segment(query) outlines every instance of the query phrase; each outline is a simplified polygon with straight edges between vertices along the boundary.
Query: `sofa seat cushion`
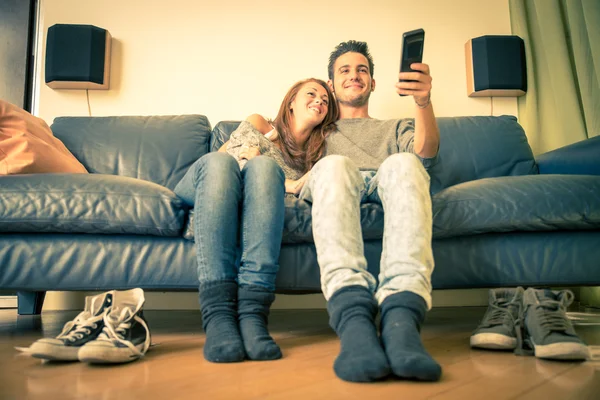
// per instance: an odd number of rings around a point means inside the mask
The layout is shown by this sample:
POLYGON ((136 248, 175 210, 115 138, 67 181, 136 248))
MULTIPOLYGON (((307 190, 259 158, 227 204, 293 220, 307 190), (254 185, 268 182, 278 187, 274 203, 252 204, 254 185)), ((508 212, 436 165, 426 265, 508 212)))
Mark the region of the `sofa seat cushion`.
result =
MULTIPOLYGON (((285 197, 285 220, 282 244, 313 243, 311 204, 305 201, 295 198, 285 197)), ((381 239, 383 232, 383 212, 382 208, 379 204, 367 203, 361 205, 361 222, 363 229, 363 239, 368 240, 381 239)), ((189 240, 194 240, 193 222, 194 218, 193 209, 189 214, 189 219, 184 232, 184 237, 189 240)))
POLYGON ((177 236, 182 234, 186 210, 183 203, 171 190, 151 182, 133 178, 112 175, 94 174, 85 175, 77 174, 32 174, 30 175, 14 175, 1 178, 0 205, 0 232, 68 232, 114 234, 131 234, 165 236, 177 236))
POLYGON ((435 238, 444 238, 493 232, 575 230, 600 229, 600 177, 584 175, 531 175, 527 176, 489 178, 463 183, 447 188, 433 196, 433 230, 435 238))
MULTIPOLYGON (((527 175, 523 176, 488 178, 455 185, 440 192, 433 196, 433 238, 438 239, 492 232, 600 229, 600 176, 548 175, 527 175)), ((310 203, 303 200, 286 198, 285 203, 285 223, 283 235, 283 244, 306 243, 313 243, 311 209, 310 203)), ((361 205, 361 223, 364 240, 376 240, 383 238, 383 209, 379 204, 367 203, 361 205)), ((184 235, 186 239, 194 241, 192 210, 184 235)))

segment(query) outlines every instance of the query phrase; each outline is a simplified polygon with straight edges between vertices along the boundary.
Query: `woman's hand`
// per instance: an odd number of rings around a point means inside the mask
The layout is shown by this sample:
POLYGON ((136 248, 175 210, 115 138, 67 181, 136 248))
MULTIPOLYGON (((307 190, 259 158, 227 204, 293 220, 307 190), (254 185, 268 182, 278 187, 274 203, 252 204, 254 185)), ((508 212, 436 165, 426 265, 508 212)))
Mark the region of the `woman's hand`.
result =
POLYGON ((295 195, 299 194, 304 184, 304 180, 294 180, 286 179, 285 182, 285 192, 287 193, 291 193, 295 195))
POLYGON ((239 154, 239 158, 249 160, 257 156, 261 155, 259 147, 248 147, 244 146, 241 150, 239 154))
POLYGON ((310 171, 297 180, 293 180, 287 179, 285 181, 285 192, 287 193, 291 193, 298 196, 309 176, 310 172, 310 171))

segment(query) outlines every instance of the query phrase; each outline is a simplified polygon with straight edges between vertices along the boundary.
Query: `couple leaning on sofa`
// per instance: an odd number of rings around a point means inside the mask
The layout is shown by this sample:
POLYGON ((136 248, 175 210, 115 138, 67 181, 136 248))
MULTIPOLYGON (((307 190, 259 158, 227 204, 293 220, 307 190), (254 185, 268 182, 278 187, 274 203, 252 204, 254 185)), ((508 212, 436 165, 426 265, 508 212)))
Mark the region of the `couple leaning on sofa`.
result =
MULTIPOLYGON (((309 78, 293 85, 284 98, 276 118, 272 122, 254 114, 239 125, 219 151, 187 158, 186 167, 196 160, 183 177, 175 179, 170 186, 183 201, 170 193, 172 198, 195 209, 193 226, 201 312, 205 334, 204 355, 208 361, 221 363, 282 358, 282 352, 268 332, 268 315, 274 296, 284 225, 284 197, 296 196, 310 204, 312 233, 331 325, 341 340, 341 350, 334 363, 335 374, 346 381, 367 382, 391 376, 433 382, 441 379, 441 366, 425 351, 419 332, 431 303, 431 280, 434 264, 432 248, 432 206, 429 173, 438 168, 455 171, 457 162, 441 166, 439 131, 430 100, 431 78, 427 64, 412 64, 417 72, 401 73, 394 89, 399 94, 413 96, 416 118, 380 121, 369 117, 369 97, 374 88, 373 61, 365 42, 350 41, 339 44, 330 55, 328 68, 329 82, 309 78), (361 225, 361 203, 379 203, 383 209, 383 237, 378 280, 368 271, 361 225), (379 328, 374 322, 380 312, 379 328)), ((572 292, 517 288, 491 290, 488 310, 469 341, 473 348, 513 350, 518 354, 532 354, 539 358, 577 360, 590 358, 589 350, 576 334, 565 312, 573 299, 572 292)), ((66 325, 57 339, 45 338, 22 350, 42 359, 77 360, 93 363, 117 363, 133 361, 143 356, 150 346, 150 331, 142 313, 143 291, 139 288, 86 297, 85 310, 66 325)), ((19 137, 23 124, 53 139, 50 129, 40 120, 13 106, 0 103, 0 113, 9 123, 9 137, 19 137)), ((26 169, 14 159, 4 164, 8 173, 36 173, 40 171, 26 169)), ((68 149, 57 140, 57 152, 69 155, 68 149)), ((30 183, 15 191, 29 196, 30 183)), ((71 155, 77 173, 86 169, 71 155)), ((19 141, 4 141, 13 148, 20 147, 19 141)), ((477 207, 489 202, 485 195, 477 207)))
POLYGON ((369 98, 375 87, 372 58, 365 42, 349 41, 338 45, 330 56, 328 68, 329 82, 309 78, 293 85, 284 98, 276 118, 271 122, 258 115, 247 117, 218 152, 207 154, 195 162, 175 188, 175 193, 196 209, 194 227, 198 270, 200 303, 206 337, 203 356, 211 362, 229 362, 278 359, 283 355, 267 330, 267 318, 273 301, 284 220, 284 196, 296 195, 312 204, 312 224, 322 286, 332 327, 341 339, 341 351, 334 364, 336 376, 349 381, 373 381, 392 374, 404 378, 432 381, 440 379, 442 367, 425 351, 420 338, 420 327, 431 304, 432 247, 432 216, 427 167, 435 162, 439 144, 439 132, 430 99, 431 79, 427 64, 412 64, 420 72, 399 73, 400 78, 414 81, 395 83, 397 94, 413 96, 416 106, 415 121, 371 119, 368 112, 369 98), (367 271, 360 221, 360 203, 366 201, 381 203, 385 211, 384 232, 379 282, 367 271), (381 341, 374 320, 380 308, 381 312, 381 341))
MULTIPOLYGON (((327 82, 312 78, 295 83, 287 93, 273 122, 254 114, 239 125, 219 151, 207 154, 195 153, 180 165, 192 166, 182 178, 180 174, 171 184, 179 198, 170 193, 183 214, 183 202, 195 209, 193 222, 200 302, 205 334, 204 357, 211 362, 238 362, 245 359, 270 360, 282 357, 281 351, 268 332, 268 317, 274 294, 284 226, 284 198, 295 195, 310 204, 312 233, 331 325, 341 340, 341 350, 334 363, 335 372, 342 380, 364 382, 392 376, 433 382, 441 378, 441 366, 427 353, 420 339, 420 328, 431 305, 431 278, 434 264, 432 250, 432 206, 428 170, 436 180, 435 168, 454 171, 460 164, 447 156, 448 166, 441 163, 439 131, 430 101, 431 79, 427 64, 412 64, 417 72, 401 73, 398 77, 412 82, 397 82, 394 91, 414 98, 416 118, 383 121, 370 118, 368 109, 370 93, 374 91, 373 62, 365 42, 350 41, 339 44, 330 55, 327 82), (379 203, 384 211, 383 237, 378 280, 367 269, 361 226, 361 203, 379 203), (379 327, 374 322, 381 311, 379 327)), ((565 312, 573 298, 571 291, 523 289, 491 289, 488 311, 470 339, 472 348, 515 350, 517 354, 532 354, 539 358, 581 360, 591 357, 587 348, 577 336, 565 312)), ((150 346, 150 332, 142 314, 143 292, 140 288, 124 291, 113 290, 86 299, 85 310, 66 325, 57 339, 43 338, 24 350, 38 358, 107 363, 129 362, 141 358, 150 346)), ((0 114, 9 128, 5 149, 20 148, 21 132, 36 129, 52 140, 52 131, 40 120, 0 100, 0 114)), ((39 173, 18 163, 26 158, 14 158, 3 163, 8 174, 39 173)), ((549 194, 543 175, 534 181, 526 178, 545 195, 549 194)), ((14 191, 29 196, 31 188, 40 183, 39 177, 14 191)), ((453 138, 446 135, 441 151, 453 151, 463 146, 445 147, 453 138)), ((70 155, 66 146, 55 140, 58 153, 70 155)), ((86 169, 71 155, 74 172, 86 169)), ((484 195, 476 207, 487 205, 490 197, 484 195)), ((521 254, 511 246, 492 246, 521 254)), ((543 262, 531 274, 537 275, 547 264, 543 262)), ((85 141, 78 127, 74 136, 85 141)), ((509 192, 507 197, 512 209, 514 201, 509 192)), ((510 191, 503 185, 495 193, 510 191)), ((102 168, 97 171, 101 174, 112 173, 102 168)), ((535 219, 548 214, 530 214, 535 219)), ((525 138, 519 129, 519 142, 525 138)), ((12 287, 31 287, 22 283, 12 287)), ((478 136, 485 131, 473 130, 478 136)))

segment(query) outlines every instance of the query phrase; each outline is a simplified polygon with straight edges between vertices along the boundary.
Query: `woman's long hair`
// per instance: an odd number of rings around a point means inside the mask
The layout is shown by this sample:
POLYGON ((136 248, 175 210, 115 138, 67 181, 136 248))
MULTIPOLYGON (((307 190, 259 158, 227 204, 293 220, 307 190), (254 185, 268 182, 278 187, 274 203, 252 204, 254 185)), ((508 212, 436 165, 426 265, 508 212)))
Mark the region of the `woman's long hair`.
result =
POLYGON ((289 89, 282 102, 277 116, 273 122, 273 124, 278 134, 278 139, 286 164, 289 166, 304 173, 308 172, 319 159, 323 157, 326 147, 326 136, 337 128, 335 124, 339 116, 339 112, 336 101, 330 88, 324 81, 314 78, 309 78, 296 83, 289 89), (298 146, 291 131, 290 122, 292 118, 292 113, 290 106, 302 86, 309 82, 314 82, 322 86, 327 91, 328 99, 328 111, 323 121, 313 129, 305 144, 304 150, 298 146))

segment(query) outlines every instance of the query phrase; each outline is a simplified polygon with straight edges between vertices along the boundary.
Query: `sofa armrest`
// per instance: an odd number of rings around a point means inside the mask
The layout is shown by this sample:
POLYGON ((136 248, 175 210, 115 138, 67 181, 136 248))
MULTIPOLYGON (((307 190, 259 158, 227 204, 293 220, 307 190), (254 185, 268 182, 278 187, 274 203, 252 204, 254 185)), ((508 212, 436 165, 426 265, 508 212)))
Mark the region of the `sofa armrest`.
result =
POLYGON ((542 154, 536 157, 536 161, 538 165, 540 174, 567 174, 590 175, 600 175, 600 135, 542 154))

